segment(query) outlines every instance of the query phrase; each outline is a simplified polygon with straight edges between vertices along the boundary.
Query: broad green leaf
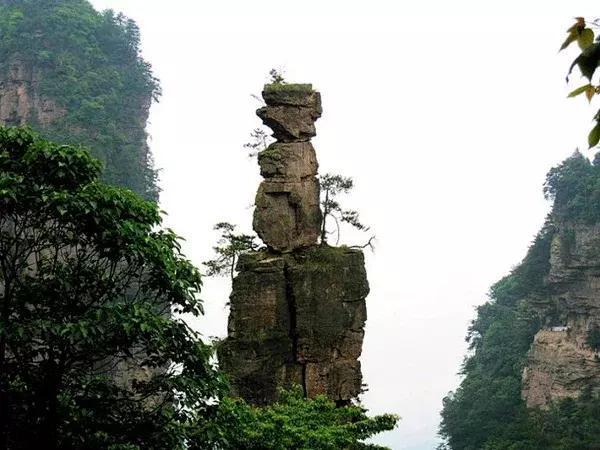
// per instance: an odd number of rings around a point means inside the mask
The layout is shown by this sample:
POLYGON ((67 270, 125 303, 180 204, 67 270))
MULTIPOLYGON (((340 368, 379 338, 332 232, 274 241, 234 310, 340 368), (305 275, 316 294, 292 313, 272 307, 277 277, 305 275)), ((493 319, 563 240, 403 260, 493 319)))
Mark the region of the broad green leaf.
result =
POLYGON ((591 88, 591 84, 586 84, 574 90, 570 93, 568 94, 568 98, 576 97, 577 96, 587 91, 590 86, 591 88))
MULTIPOLYGON (((561 51, 568 47, 572 42, 577 41, 579 37, 585 29, 585 19, 582 17, 576 17, 576 23, 567 30, 568 36, 561 46, 559 51, 561 51)), ((593 35, 592 38, 593 40, 593 35)))
POLYGON ((570 44, 578 39, 578 36, 576 31, 572 31, 568 36, 561 46, 559 50, 560 51, 561 51, 567 48, 570 44))
POLYGON ((590 85, 587 89, 586 92, 586 98, 587 98, 590 103, 592 99, 596 92, 596 88, 595 87, 590 85))
POLYGON ((594 33, 591 29, 587 28, 583 29, 585 30, 582 30, 577 39, 578 44, 581 49, 584 50, 592 45, 594 41, 594 33))
POLYGON ((588 136, 588 140, 589 148, 595 147, 600 141, 600 123, 597 123, 596 125, 591 131, 588 136))
POLYGON ((570 67, 567 77, 567 82, 574 66, 577 65, 581 72, 581 74, 589 80, 591 79, 600 62, 600 43, 595 43, 587 48, 575 59, 570 67))

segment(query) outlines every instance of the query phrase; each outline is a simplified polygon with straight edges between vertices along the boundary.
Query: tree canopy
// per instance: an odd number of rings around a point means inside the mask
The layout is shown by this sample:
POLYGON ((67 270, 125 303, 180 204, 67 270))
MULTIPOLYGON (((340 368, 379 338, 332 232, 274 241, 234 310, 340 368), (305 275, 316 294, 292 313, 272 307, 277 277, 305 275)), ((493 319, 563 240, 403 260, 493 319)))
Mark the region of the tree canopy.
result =
POLYGON ((364 440, 378 433, 395 428, 399 418, 389 414, 372 417, 367 417, 365 410, 358 406, 337 407, 335 403, 322 396, 311 399, 304 398, 302 389, 300 387, 287 391, 282 391, 278 402, 272 405, 254 407, 239 399, 226 398, 222 401, 215 420, 198 429, 198 436, 194 443, 193 450, 202 450, 216 444, 217 448, 254 450, 293 450, 385 449, 377 445, 364 443, 364 440))
POLYGON ((202 308, 197 296, 201 286, 200 274, 181 253, 177 235, 161 228, 161 214, 154 203, 143 200, 130 191, 100 183, 100 163, 81 148, 48 143, 27 129, 0 128, 0 428, 0 447, 18 449, 36 448, 43 441, 45 448, 184 449, 190 424, 209 413, 210 398, 218 395, 222 383, 210 360, 212 351, 181 318, 172 318, 172 311, 200 315, 202 308))

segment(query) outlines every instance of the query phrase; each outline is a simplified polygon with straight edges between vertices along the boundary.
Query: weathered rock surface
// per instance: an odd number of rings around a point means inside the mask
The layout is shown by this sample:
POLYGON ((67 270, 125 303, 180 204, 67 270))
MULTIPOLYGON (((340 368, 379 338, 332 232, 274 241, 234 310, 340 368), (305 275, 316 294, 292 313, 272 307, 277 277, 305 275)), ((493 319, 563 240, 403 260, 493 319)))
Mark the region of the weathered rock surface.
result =
POLYGON ((265 86, 263 96, 267 105, 256 112, 263 122, 273 130, 273 135, 278 141, 259 153, 258 158, 261 174, 265 179, 259 187, 256 198, 253 226, 258 235, 270 249, 280 252, 286 252, 315 245, 319 238, 322 216, 319 204, 319 184, 316 178, 318 167, 315 151, 309 139, 316 134, 314 122, 321 114, 321 102, 319 93, 312 90, 312 86, 303 84, 275 84, 265 86))
POLYGON ((298 142, 296 143, 276 143, 272 144, 265 150, 258 154, 258 161, 261 172, 261 176, 268 179, 273 178, 282 178, 290 180, 294 179, 299 181, 305 178, 317 175, 318 170, 318 166, 315 149, 310 142, 298 142))
POLYGON ((579 333, 573 330, 566 331, 554 331, 547 329, 539 331, 536 335, 528 357, 528 364, 523 373, 523 395, 529 407, 539 406, 544 407, 554 400, 570 397, 575 398, 587 387, 600 387, 600 364, 596 352, 588 347, 581 339, 586 333, 579 333))
POLYGON ((523 373, 522 395, 528 406, 537 406, 546 407, 551 401, 567 397, 576 397, 585 389, 600 390, 600 363, 596 349, 589 347, 588 338, 591 331, 600 325, 600 227, 581 224, 558 223, 552 240, 550 258, 550 270, 547 278, 548 296, 544 298, 529 299, 529 303, 540 310, 542 316, 548 318, 544 328, 537 333, 528 355, 528 361, 523 373))
POLYGON ((322 114, 321 99, 320 94, 312 90, 312 84, 271 84, 265 86, 262 94, 267 106, 257 110, 257 115, 262 119, 264 124, 273 130, 273 137, 281 142, 289 142, 308 141, 317 134, 314 123, 322 114))
POLYGON ((322 217, 319 205, 319 182, 314 176, 301 181, 287 181, 283 179, 271 180, 262 182, 256 195, 253 227, 261 239, 271 248, 277 251, 288 251, 313 245, 317 243, 322 217))
POLYGON ((219 359, 222 369, 230 376, 235 394, 257 405, 276 401, 278 388, 296 384, 302 386, 307 396, 323 395, 344 404, 361 393, 362 381, 359 358, 361 353, 366 317, 365 299, 369 291, 362 251, 344 248, 316 247, 292 254, 276 255, 266 252, 244 255, 238 263, 239 274, 234 280, 227 338, 219 348, 219 359))
POLYGON ((19 126, 32 123, 44 126, 48 125, 66 114, 66 110, 60 107, 51 99, 41 96, 39 86, 41 79, 40 72, 31 66, 16 60, 6 65, 7 70, 0 72, 0 125, 19 126))

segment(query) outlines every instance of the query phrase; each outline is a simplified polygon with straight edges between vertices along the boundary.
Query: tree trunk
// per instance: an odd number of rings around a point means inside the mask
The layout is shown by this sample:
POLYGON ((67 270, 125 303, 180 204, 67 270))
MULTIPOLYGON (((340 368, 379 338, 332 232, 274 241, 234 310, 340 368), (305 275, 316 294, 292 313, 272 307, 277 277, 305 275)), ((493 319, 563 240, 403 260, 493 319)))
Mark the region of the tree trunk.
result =
MULTIPOLYGON (((8 370, 6 362, 7 354, 7 341, 5 333, 0 333, 0 450, 8 449, 10 426, 10 400, 8 391, 9 385, 8 374, 8 370)), ((5 284, 0 284, 0 298, 2 302, 0 317, 0 329, 6 330, 9 323, 9 316, 10 312, 9 303, 9 298, 10 290, 5 281, 5 284)))

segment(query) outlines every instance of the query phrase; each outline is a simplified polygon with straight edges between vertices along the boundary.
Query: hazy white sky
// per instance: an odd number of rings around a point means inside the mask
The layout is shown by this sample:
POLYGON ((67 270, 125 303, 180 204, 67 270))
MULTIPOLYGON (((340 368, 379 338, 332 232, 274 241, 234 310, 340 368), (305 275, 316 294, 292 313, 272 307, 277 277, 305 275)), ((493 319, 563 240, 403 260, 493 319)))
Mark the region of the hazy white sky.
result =
MULTIPOLYGON (((198 265, 211 256, 214 223, 224 220, 239 224, 244 231, 251 231, 252 202, 259 180, 258 169, 241 148, 250 130, 261 123, 254 114, 257 104, 250 94, 259 92, 271 67, 283 67, 289 81, 310 82, 322 93, 324 114, 317 124, 318 136, 314 140, 322 171, 354 176, 356 187, 347 204, 359 210, 377 236, 377 252, 367 255, 371 293, 368 299, 368 319, 362 364, 369 391, 362 400, 373 413, 394 412, 403 416, 399 428, 377 440, 395 449, 426 450, 434 449, 442 398, 458 384, 457 372, 465 352, 464 337, 475 306, 485 301, 488 287, 519 262, 549 209, 541 190, 547 170, 584 144, 594 111, 582 99, 568 100, 564 76, 574 53, 556 54, 573 16, 598 17, 597 1, 455 1, 193 0, 91 0, 98 9, 114 8, 135 19, 141 27, 144 55, 153 65, 165 91, 161 102, 151 110, 151 146, 161 172, 161 207, 168 212, 167 223, 186 239, 185 252, 198 265)), ((203 294, 208 314, 196 325, 207 336, 223 336, 226 332, 228 281, 206 279, 203 294)), ((364 238, 347 232, 345 241, 356 242, 364 238)))

